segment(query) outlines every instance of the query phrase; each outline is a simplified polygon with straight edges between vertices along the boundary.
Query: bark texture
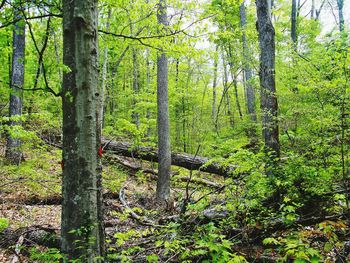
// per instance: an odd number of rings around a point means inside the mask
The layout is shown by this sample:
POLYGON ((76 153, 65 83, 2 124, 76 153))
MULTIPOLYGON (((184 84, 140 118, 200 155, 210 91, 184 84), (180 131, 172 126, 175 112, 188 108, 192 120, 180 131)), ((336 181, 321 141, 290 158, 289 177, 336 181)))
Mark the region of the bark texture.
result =
MULTIPOLYGON (((157 95, 158 115, 157 119, 158 127, 158 152, 159 174, 157 182, 157 186, 156 195, 159 200, 167 200, 170 195, 170 175, 171 161, 170 138, 169 118, 168 103, 168 63, 167 58, 165 53, 161 53, 157 58, 157 95)), ((158 23, 159 24, 165 27, 167 26, 166 4, 165 0, 160 0, 159 2, 157 15, 158 23)))
POLYGON ((273 25, 271 21, 268 5, 268 0, 256 0, 257 12, 257 25, 259 37, 260 55, 260 72, 259 72, 261 91, 261 103, 262 119, 263 137, 266 150, 272 158, 279 157, 280 153, 279 136, 279 130, 277 117, 278 111, 278 106, 276 94, 275 79, 275 33, 273 25))
MULTIPOLYGON (((14 7, 14 17, 19 21, 15 23, 13 33, 13 56, 12 60, 11 81, 11 90, 9 112, 9 117, 12 118, 8 125, 11 127, 18 125, 22 125, 20 121, 13 120, 13 117, 22 115, 22 102, 21 98, 22 94, 22 90, 24 83, 24 72, 25 50, 25 24, 24 19, 22 13, 22 7, 14 7)), ((7 139, 5 156, 8 161, 14 164, 19 164, 22 158, 22 153, 20 148, 21 144, 20 139, 12 137, 8 133, 7 139)))
POLYGON ((62 237, 62 252, 66 254, 69 261, 78 259, 82 262, 102 262, 101 258, 104 254, 104 239, 102 219, 101 169, 98 151, 100 144, 100 130, 99 109, 101 101, 98 86, 98 57, 97 34, 97 0, 63 0, 63 62, 71 71, 63 75, 63 107, 63 156, 62 205, 61 231, 62 237))

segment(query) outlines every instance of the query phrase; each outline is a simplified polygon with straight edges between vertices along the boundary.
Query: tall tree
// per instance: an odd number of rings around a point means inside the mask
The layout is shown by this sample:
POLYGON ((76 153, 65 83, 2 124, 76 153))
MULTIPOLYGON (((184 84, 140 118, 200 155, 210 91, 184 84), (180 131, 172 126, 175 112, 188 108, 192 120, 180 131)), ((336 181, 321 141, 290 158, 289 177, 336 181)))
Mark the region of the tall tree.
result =
POLYGON ((63 149, 62 158, 63 170, 62 193, 63 200, 62 205, 61 230, 62 242, 62 252, 67 255, 68 260, 74 260, 78 259, 82 262, 100 262, 104 252, 104 238, 102 221, 101 168, 99 156, 100 142, 100 130, 99 109, 101 101, 98 86, 98 57, 97 34, 97 0, 63 0, 63 63, 71 70, 64 73, 62 90, 63 110, 63 149))
MULTIPOLYGON (((157 94, 158 116, 157 120, 158 126, 159 167, 156 195, 159 200, 167 200, 170 195, 170 174, 171 162, 170 139, 169 117, 168 104, 168 63, 166 55, 163 51, 157 58, 157 94)), ((167 21, 166 4, 165 0, 159 0, 157 16, 159 26, 167 27, 167 21)))
MULTIPOLYGON (((22 94, 22 90, 24 83, 24 72, 25 50, 25 24, 23 14, 23 7, 21 1, 16 1, 14 8, 14 18, 17 22, 14 24, 13 37, 13 52, 12 59, 11 80, 10 84, 11 90, 9 112, 10 121, 9 124, 10 128, 17 125, 21 125, 21 122, 19 120, 15 120, 15 118, 22 115, 22 102, 21 98, 22 94)), ((13 137, 10 132, 7 137, 6 150, 5 156, 7 160, 14 164, 19 164, 22 158, 22 153, 20 147, 21 144, 20 139, 13 137)))
POLYGON ((261 103, 262 119, 263 137, 266 151, 274 157, 279 157, 280 153, 279 136, 279 132, 277 116, 278 112, 278 106, 276 94, 275 79, 275 31, 270 16, 268 5, 268 0, 256 0, 257 12, 257 26, 259 38, 260 54, 260 72, 259 72, 261 91, 261 103))
MULTIPOLYGON (((255 93, 254 88, 252 84, 252 71, 250 66, 249 61, 250 54, 247 42, 246 31, 246 16, 245 3, 243 0, 243 2, 240 6, 240 18, 242 30, 242 37, 243 59, 243 63, 244 81, 246 92, 246 97, 247 111, 249 115, 252 122, 256 122, 257 120, 256 116, 255 103, 255 93)), ((255 137, 255 128, 251 133, 252 136, 255 137)))
POLYGON ((291 19, 291 38, 293 42, 294 46, 294 48, 296 48, 297 42, 297 5, 296 0, 292 0, 292 4, 291 19))
POLYGON ((343 32, 344 30, 344 17, 343 12, 344 0, 337 0, 338 11, 339 21, 339 28, 340 32, 343 32))
POLYGON ((212 97, 213 95, 212 102, 212 119, 215 124, 216 114, 216 110, 217 88, 217 81, 218 63, 218 49, 219 45, 217 43, 216 48, 214 55, 214 60, 213 77, 213 83, 212 88, 213 86, 212 97))

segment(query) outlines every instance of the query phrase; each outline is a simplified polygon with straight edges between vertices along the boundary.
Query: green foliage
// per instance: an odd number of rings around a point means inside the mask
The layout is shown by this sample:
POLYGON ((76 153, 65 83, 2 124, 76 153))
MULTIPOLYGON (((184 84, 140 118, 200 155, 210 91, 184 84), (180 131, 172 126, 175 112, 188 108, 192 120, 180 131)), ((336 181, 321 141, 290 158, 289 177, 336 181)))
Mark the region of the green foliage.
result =
POLYGON ((7 229, 9 226, 9 220, 5 218, 0 218, 0 233, 7 229))
POLYGON ((62 262, 62 261, 65 257, 64 256, 58 249, 54 248, 49 248, 43 251, 42 249, 39 250, 38 248, 34 247, 30 249, 30 260, 32 260, 36 262, 45 263, 49 262, 53 263, 57 263, 62 262))
POLYGON ((308 262, 312 263, 321 262, 322 260, 322 256, 320 252, 316 249, 310 246, 309 241, 299 234, 294 234, 286 236, 286 238, 282 237, 274 238, 266 238, 262 241, 264 245, 272 245, 277 246, 282 255, 283 255, 282 262, 290 262, 290 259, 297 263, 308 263, 308 262))

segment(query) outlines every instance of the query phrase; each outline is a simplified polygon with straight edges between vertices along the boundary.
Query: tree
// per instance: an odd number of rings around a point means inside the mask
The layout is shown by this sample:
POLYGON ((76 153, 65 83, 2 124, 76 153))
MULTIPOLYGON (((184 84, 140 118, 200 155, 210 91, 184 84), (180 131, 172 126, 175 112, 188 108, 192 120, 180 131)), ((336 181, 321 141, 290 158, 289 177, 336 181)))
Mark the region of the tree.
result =
MULTIPOLYGON (((256 123, 257 119, 256 117, 255 104, 255 93, 254 88, 252 84, 252 71, 249 62, 249 49, 247 44, 246 31, 246 16, 245 3, 243 2, 240 6, 240 18, 242 30, 242 37, 243 59, 244 82, 246 87, 246 98, 247 110, 249 115, 252 122, 256 123)), ((253 127, 249 132, 249 136, 253 139, 254 139, 256 134, 255 127, 253 127)))
MULTIPOLYGON (((169 117, 168 104, 168 63, 166 55, 163 51, 157 58, 157 94, 158 116, 157 120, 158 126, 158 137, 159 159, 159 169, 158 177, 156 195, 159 200, 167 200, 170 195, 170 174, 171 162, 170 139, 169 117)), ((167 26, 166 4, 165 0, 160 0, 158 6, 158 10, 157 14, 158 24, 165 27, 167 26)))
POLYGON ((294 46, 295 49, 297 45, 297 5, 296 0, 292 0, 292 4, 291 19, 291 38, 293 42, 294 46))
POLYGON ((339 28, 340 32, 343 32, 344 30, 344 20, 343 9, 344 1, 342 0, 337 0, 338 11, 339 21, 339 28))
POLYGON ((257 12, 257 25, 260 50, 260 72, 259 72, 261 91, 261 103, 262 119, 263 137, 266 151, 273 157, 279 157, 280 153, 278 119, 277 121, 278 107, 275 83, 275 33, 273 25, 271 21, 268 0, 256 0, 257 12))
POLYGON ((62 209, 61 225, 62 245, 62 252, 67 255, 68 260, 79 259, 83 262, 97 262, 104 255, 104 238, 102 222, 101 170, 99 157, 100 135, 99 105, 101 101, 98 86, 97 10, 97 0, 78 0, 74 1, 63 0, 63 63, 71 70, 64 73, 62 90, 63 110, 63 154, 62 209))
MULTIPOLYGON (((21 125, 21 122, 16 118, 22 116, 22 99, 21 99, 24 82, 24 73, 25 51, 25 24, 23 14, 23 8, 22 3, 18 2, 18 7, 14 6, 14 19, 18 21, 14 24, 13 37, 13 43, 12 47, 13 51, 12 59, 11 80, 10 84, 11 90, 9 112, 10 121, 8 125, 10 129, 17 125, 21 125)), ((22 158, 22 153, 20 147, 21 143, 19 139, 12 136, 10 131, 7 137, 6 150, 5 156, 7 160, 14 164, 19 164, 22 158)))

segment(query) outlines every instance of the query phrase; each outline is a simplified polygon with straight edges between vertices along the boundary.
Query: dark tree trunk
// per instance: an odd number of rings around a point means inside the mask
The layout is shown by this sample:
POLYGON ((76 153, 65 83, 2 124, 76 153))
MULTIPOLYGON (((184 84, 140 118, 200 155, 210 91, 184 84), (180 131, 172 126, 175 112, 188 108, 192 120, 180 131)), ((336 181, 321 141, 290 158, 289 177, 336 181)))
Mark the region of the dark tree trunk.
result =
MULTIPOLYGON (((159 200, 167 200, 170 196, 170 174, 171 162, 170 139, 169 117, 168 106, 168 62, 165 53, 161 53, 157 58, 157 94, 158 116, 157 120, 158 126, 158 144, 159 152, 158 161, 159 165, 158 170, 159 170, 159 174, 157 182, 157 188, 156 195, 159 200)), ((159 2, 157 16, 159 25, 167 26, 166 4, 165 0, 160 0, 159 2)))
POLYGON ((315 17, 315 0, 312 0, 311 7, 310 15, 311 19, 314 19, 315 17))
POLYGON ((339 21, 339 28, 340 32, 343 32, 344 30, 344 21, 343 10, 344 0, 337 0, 338 11, 339 21))
POLYGON ((100 145, 100 124, 99 119, 100 95, 98 87, 98 57, 97 34, 97 0, 63 0, 63 63, 72 70, 64 74, 62 94, 63 106, 63 156, 62 205, 61 230, 62 240, 62 252, 66 254, 69 260, 80 260, 80 262, 102 262, 103 260, 97 258, 104 256, 104 237, 102 212, 101 177, 101 167, 98 153, 100 145))
POLYGON ((261 94, 261 103, 262 119, 263 137, 266 151, 272 158, 279 157, 280 153, 279 136, 278 119, 277 121, 278 107, 275 83, 275 33, 273 25, 271 21, 268 6, 268 0, 256 0, 257 12, 257 26, 259 35, 260 57, 260 70, 259 74, 260 78, 261 94))
MULTIPOLYGON (((22 94, 22 90, 24 83, 24 72, 25 50, 25 25, 22 13, 22 7, 14 7, 14 17, 19 21, 15 23, 13 33, 13 54, 12 59, 11 82, 11 90, 9 112, 10 121, 9 124, 10 128, 17 125, 21 125, 21 121, 12 119, 13 117, 22 115, 22 102, 21 98, 22 94)), ((11 163, 15 164, 19 164, 22 158, 22 153, 20 148, 21 144, 20 139, 13 137, 8 133, 7 139, 5 156, 7 160, 11 163)))

